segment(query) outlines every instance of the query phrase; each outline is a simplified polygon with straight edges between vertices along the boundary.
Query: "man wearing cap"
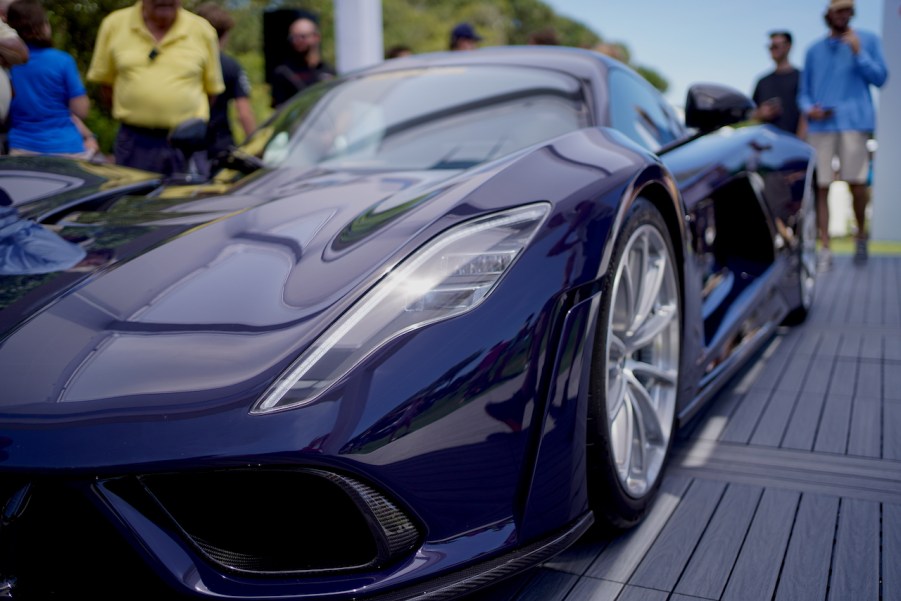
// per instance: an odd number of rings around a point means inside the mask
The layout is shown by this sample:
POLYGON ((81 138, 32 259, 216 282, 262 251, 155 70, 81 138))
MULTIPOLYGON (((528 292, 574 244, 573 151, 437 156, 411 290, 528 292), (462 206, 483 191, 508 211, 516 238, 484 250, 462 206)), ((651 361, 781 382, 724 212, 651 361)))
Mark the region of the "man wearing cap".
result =
POLYGON ((478 43, 482 41, 482 37, 479 36, 472 25, 464 22, 456 25, 452 31, 450 38, 450 43, 449 47, 451 51, 473 50, 478 47, 478 43))
POLYGON ((828 227, 829 217, 827 197, 833 174, 832 161, 834 156, 839 156, 840 168, 837 179, 848 183, 852 193, 854 214, 857 224, 855 263, 867 261, 867 238, 865 215, 870 193, 867 187, 869 160, 866 144, 875 127, 875 113, 870 86, 882 87, 887 78, 887 69, 879 38, 871 32, 852 29, 849 24, 854 14, 854 0, 831 0, 824 17, 830 31, 826 37, 814 43, 807 51, 799 89, 798 103, 808 122, 808 140, 817 151, 817 224, 822 247, 819 263, 820 269, 828 268, 831 263, 828 227))

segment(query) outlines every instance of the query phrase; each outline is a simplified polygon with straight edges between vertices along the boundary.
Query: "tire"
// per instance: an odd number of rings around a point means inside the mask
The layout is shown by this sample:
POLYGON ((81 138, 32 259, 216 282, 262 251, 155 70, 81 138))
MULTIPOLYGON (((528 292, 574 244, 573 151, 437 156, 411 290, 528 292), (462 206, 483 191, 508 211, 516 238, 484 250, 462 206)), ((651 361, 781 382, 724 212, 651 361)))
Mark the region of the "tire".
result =
POLYGON ((812 307, 815 294, 817 271, 816 240, 816 219, 812 195, 809 193, 802 204, 801 220, 798 229, 799 242, 797 248, 797 279, 798 305, 791 310, 783 321, 784 325, 792 326, 801 324, 805 321, 812 307))
POLYGON ((603 529, 625 529, 639 522, 647 510, 659 487, 674 435, 682 341, 681 293, 672 242, 661 212, 647 199, 638 199, 630 209, 615 243, 610 266, 605 277, 592 362, 587 424, 589 497, 598 525, 603 529))

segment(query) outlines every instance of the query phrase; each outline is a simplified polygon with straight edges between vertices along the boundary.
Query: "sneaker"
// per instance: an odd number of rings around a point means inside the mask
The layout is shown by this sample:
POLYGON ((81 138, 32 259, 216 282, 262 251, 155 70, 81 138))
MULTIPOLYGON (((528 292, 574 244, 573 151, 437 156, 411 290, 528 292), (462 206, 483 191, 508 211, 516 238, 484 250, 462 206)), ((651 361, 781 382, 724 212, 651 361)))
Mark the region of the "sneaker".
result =
POLYGON ((867 244, 866 240, 856 240, 856 246, 855 253, 853 259, 855 264, 861 264, 866 262, 868 258, 868 253, 867 244))
POLYGON ((829 270, 832 266, 832 255, 830 249, 824 248, 819 251, 817 259, 817 271, 825 271, 829 270))

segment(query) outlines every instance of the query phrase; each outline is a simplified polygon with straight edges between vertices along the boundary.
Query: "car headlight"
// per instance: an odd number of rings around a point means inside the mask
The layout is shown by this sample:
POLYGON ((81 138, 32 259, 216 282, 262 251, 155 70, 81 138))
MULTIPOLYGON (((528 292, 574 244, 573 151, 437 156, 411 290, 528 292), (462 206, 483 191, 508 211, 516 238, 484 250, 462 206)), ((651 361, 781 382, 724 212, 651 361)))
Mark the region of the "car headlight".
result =
POLYGON ((318 338, 271 387, 253 409, 252 413, 263 413, 295 407, 310 403, 373 351, 404 332, 467 312, 484 301, 532 238, 549 211, 549 204, 530 205, 474 219, 444 232, 402 262, 358 301, 352 308, 318 338))

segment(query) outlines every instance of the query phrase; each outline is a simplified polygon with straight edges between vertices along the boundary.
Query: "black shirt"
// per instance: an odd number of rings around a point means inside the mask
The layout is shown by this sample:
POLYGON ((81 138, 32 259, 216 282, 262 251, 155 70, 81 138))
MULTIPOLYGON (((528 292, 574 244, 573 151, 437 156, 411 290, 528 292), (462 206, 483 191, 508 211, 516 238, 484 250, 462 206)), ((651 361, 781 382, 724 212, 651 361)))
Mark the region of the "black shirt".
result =
POLYGON ((272 107, 277 107, 297 93, 308 86, 335 76, 335 71, 323 61, 314 67, 308 66, 303 58, 290 59, 275 69, 272 74, 271 87, 272 107))
POLYGON ((798 125, 800 118, 800 113, 797 102, 800 74, 798 69, 793 68, 789 71, 781 72, 775 71, 760 79, 755 88, 752 99, 759 105, 772 98, 779 98, 781 102, 782 112, 772 123, 774 125, 793 134, 797 132, 798 125))
POLYGON ((215 158, 217 154, 229 149, 234 143, 228 113, 228 106, 233 99, 249 97, 251 92, 249 80, 246 73, 237 61, 224 53, 220 53, 221 65, 225 87, 225 91, 217 96, 210 109, 210 116, 207 133, 208 150, 210 158, 215 158))

